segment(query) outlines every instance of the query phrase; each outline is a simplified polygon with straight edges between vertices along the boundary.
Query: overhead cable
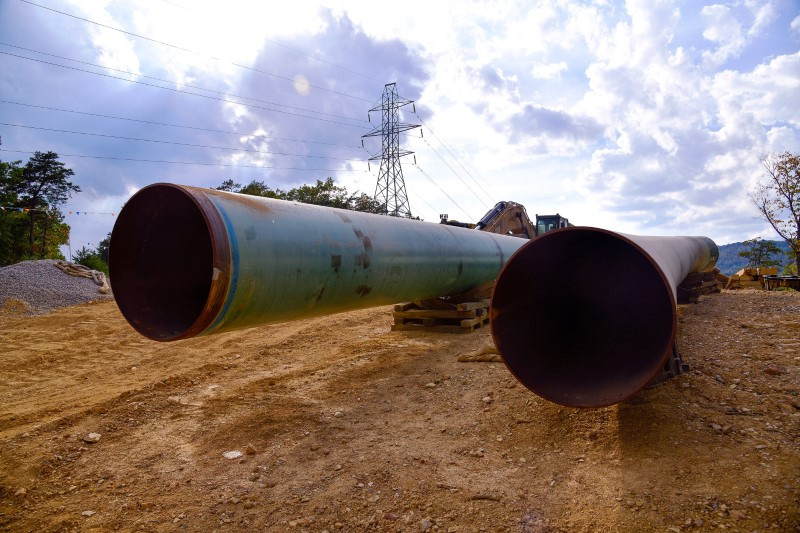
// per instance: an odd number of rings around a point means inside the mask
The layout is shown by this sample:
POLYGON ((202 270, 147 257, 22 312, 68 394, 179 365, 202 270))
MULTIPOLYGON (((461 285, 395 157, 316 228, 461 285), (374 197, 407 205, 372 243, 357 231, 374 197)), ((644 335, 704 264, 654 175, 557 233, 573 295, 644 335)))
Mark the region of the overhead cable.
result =
POLYGON ((491 201, 492 197, 491 194, 488 193, 478 181, 461 162, 460 158, 453 153, 445 142, 431 130, 431 129, 421 118, 415 111, 413 113, 433 136, 434 136, 453 158, 464 170, 476 184, 487 196, 491 201))
POLYGON ((466 215, 468 219, 472 219, 468 212, 458 204, 449 194, 418 165, 414 164, 413 166, 421 173, 443 193, 452 203, 466 215))
POLYGON ((0 45, 55 58, 102 69, 170 84, 180 85, 194 89, 229 97, 282 107, 311 113, 339 118, 356 122, 366 122, 361 119, 319 111, 311 109, 292 106, 275 102, 220 91, 186 83, 179 83, 175 81, 109 67, 67 57, 27 48, 0 41, 0 45))
POLYGON ((94 113, 82 111, 38 105, 0 99, 0 103, 4 103, 41 109, 105 118, 135 122, 147 124, 179 128, 216 133, 220 133, 241 136, 246 136, 312 144, 318 144, 352 148, 364 148, 359 145, 350 145, 320 141, 271 136, 271 135, 242 132, 227 130, 222 130, 154 121, 94 113))
MULTIPOLYGON (((262 38, 263 41, 290 51, 307 57, 314 60, 356 75, 375 82, 384 83, 379 80, 370 76, 344 66, 334 63, 300 50, 291 47, 277 41, 271 40, 266 38, 262 38)), ((166 3, 178 8, 197 14, 198 12, 192 9, 167 0, 161 0, 166 3)))
MULTIPOLYGON (((172 48, 184 52, 202 56, 205 55, 192 50, 158 40, 97 22, 52 8, 38 4, 29 0, 19 0, 22 2, 69 17, 127 35, 172 48)), ((294 83, 300 83, 309 87, 354 99, 369 102, 367 99, 319 86, 306 82, 300 82, 294 79, 265 71, 212 56, 204 56, 215 61, 223 62, 237 67, 273 77, 294 83)))
MULTIPOLYGON (((272 170, 320 171, 329 172, 366 172, 366 170, 347 168, 336 169, 318 168, 288 167, 277 167, 261 165, 248 165, 217 163, 192 162, 180 161, 157 160, 119 157, 86 155, 82 154, 70 154, 58 153, 59 157, 69 157, 95 159, 110 160, 153 163, 186 165, 209 166, 240 168, 252 168, 272 170)), ((32 154, 37 152, 31 151, 0 149, 1 152, 32 154)))
POLYGON ((423 137, 422 139, 425 144, 432 150, 461 182, 488 210, 491 207, 471 188, 468 183, 464 181, 461 177, 452 167, 423 137))
POLYGON ((131 80, 121 77, 103 73, 96 72, 75 67, 51 62, 10 53, 11 52, 0 51, 1 54, 68 69, 119 80, 171 91, 200 97, 244 106, 252 108, 259 109, 305 118, 357 128, 362 128, 362 126, 323 118, 310 116, 272 108, 207 95, 185 91, 170 87, 166 87, 137 80, 131 80))
POLYGON ((227 147, 197 144, 180 142, 121 136, 88 132, 41 127, 9 123, 0 122, 0 125, 45 131, 83 135, 124 140, 165 144, 197 148, 205 148, 250 153, 312 158, 362 162, 367 160, 343 158, 328 156, 318 156, 303 154, 297 154, 264 150, 256 150, 233 147, 227 147))

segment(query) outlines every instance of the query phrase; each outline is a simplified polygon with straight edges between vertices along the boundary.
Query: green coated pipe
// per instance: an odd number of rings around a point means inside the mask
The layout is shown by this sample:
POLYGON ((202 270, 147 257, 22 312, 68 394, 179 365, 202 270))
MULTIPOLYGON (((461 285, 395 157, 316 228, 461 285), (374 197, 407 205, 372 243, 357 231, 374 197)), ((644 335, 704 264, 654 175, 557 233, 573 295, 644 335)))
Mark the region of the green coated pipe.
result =
POLYGON ((458 294, 493 281, 508 258, 528 240, 450 226, 164 183, 142 188, 123 206, 111 235, 109 268, 112 288, 121 313, 136 330, 154 340, 169 341, 263 324, 406 301, 458 294))

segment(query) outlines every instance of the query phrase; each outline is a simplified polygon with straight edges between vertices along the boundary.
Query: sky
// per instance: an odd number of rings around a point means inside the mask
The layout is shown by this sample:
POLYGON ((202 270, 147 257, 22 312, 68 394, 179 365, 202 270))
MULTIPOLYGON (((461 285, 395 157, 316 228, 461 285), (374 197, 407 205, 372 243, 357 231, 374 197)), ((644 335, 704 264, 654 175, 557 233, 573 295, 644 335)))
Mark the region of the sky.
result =
POLYGON ((800 0, 676 1, 410 1, 388 7, 367 1, 285 2, 178 0, 0 0, 0 160, 25 162, 37 151, 56 151, 81 189, 62 209, 71 228, 69 249, 94 248, 112 229, 116 214, 135 191, 157 181, 216 188, 227 178, 244 185, 255 179, 284 190, 331 177, 351 192, 375 193, 380 162, 366 160, 381 153, 380 138, 361 137, 380 124, 380 113, 368 111, 379 103, 386 83, 395 83, 398 95, 415 103, 400 108, 402 122, 422 125, 402 135, 401 148, 415 152, 401 161, 412 214, 435 224, 444 212, 452 219, 476 222, 499 200, 522 203, 530 215, 559 213, 575 224, 640 235, 705 235, 722 244, 758 237, 778 239, 747 198, 764 174, 758 158, 766 153, 800 152, 800 0))

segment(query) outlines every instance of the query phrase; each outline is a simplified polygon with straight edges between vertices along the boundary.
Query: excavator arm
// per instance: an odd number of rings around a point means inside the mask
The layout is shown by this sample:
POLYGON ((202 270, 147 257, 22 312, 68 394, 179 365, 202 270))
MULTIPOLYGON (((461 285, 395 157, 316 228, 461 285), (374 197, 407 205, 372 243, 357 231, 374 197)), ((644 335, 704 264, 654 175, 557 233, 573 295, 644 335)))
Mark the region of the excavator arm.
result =
POLYGON ((512 235, 530 239, 535 236, 535 229, 529 218, 523 205, 513 202, 504 202, 499 202, 476 224, 475 229, 494 233, 512 235))

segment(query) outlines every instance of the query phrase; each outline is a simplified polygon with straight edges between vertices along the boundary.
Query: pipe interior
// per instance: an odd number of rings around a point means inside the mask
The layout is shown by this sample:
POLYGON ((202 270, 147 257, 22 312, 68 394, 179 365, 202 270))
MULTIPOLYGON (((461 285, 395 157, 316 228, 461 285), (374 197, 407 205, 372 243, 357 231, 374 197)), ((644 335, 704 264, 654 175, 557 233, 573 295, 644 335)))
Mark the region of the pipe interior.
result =
POLYGON ((660 370, 673 341, 674 311, 670 288, 650 260, 634 246, 618 236, 596 229, 572 228, 539 237, 518 251, 504 268, 495 286, 492 304, 492 334, 506 364, 519 380, 539 395, 562 405, 589 407, 609 405, 623 400, 643 388, 660 370))
POLYGON ((173 186, 152 186, 141 191, 132 197, 119 214, 111 236, 109 266, 112 289, 119 308, 131 325, 142 334, 154 340, 172 340, 178 338, 192 326, 200 315, 209 296, 213 263, 212 243, 208 227, 201 211, 188 194, 173 186))

